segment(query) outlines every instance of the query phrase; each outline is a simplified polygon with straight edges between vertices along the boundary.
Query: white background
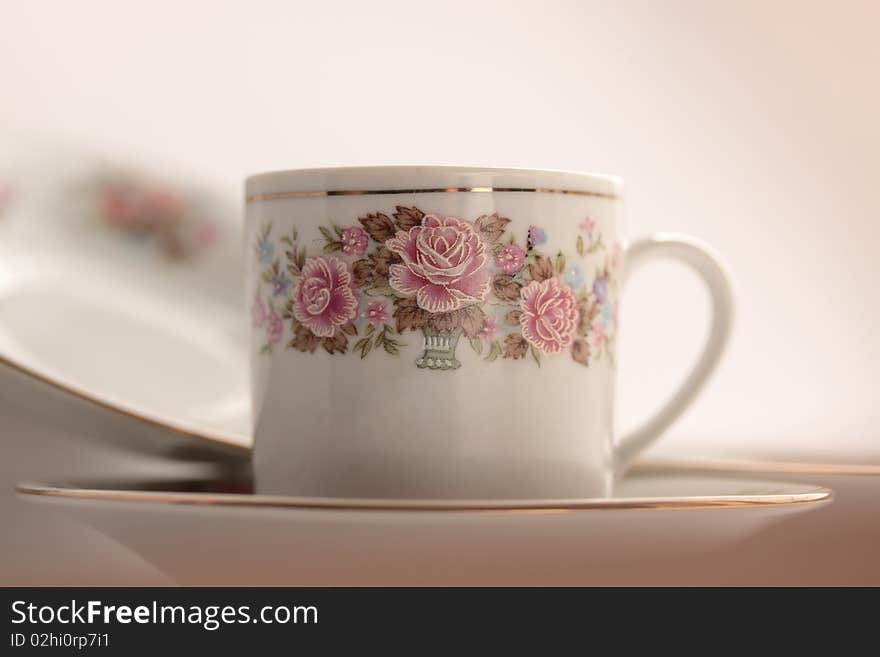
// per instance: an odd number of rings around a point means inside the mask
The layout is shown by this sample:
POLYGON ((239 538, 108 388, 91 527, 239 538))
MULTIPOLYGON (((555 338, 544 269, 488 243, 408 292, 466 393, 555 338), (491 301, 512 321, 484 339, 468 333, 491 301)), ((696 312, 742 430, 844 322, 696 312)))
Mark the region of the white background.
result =
MULTIPOLYGON (((726 257, 738 291, 738 323, 726 361, 697 405, 669 434, 667 450, 701 444, 711 450, 805 452, 840 457, 878 455, 880 407, 877 382, 880 266, 877 262, 880 87, 877 2, 716 1, 536 2, 126 2, 1 0, 0 5, 0 124, 21 134, 47 135, 202 180, 235 198, 245 174, 267 169, 346 164, 428 163, 539 167, 610 172, 626 178, 630 234, 664 230, 692 233, 715 245, 726 257)), ((622 426, 649 412, 678 378, 703 334, 707 307, 698 283, 677 268, 660 266, 635 280, 625 303, 621 364, 622 426)))

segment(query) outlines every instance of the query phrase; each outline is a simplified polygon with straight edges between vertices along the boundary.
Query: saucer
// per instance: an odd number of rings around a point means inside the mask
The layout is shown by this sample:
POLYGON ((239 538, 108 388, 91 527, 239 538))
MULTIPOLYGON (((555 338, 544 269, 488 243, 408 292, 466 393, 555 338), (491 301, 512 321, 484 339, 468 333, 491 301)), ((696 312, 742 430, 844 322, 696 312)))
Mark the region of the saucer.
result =
POLYGON ((812 485, 678 474, 636 474, 625 478, 613 497, 600 499, 478 501, 374 500, 331 498, 291 498, 254 495, 250 479, 222 476, 191 481, 164 480, 66 485, 20 485, 17 490, 25 498, 60 510, 122 543, 181 585, 505 585, 638 583, 648 566, 662 573, 664 564, 739 544, 760 531, 799 514, 823 507, 831 498, 830 490, 812 485))

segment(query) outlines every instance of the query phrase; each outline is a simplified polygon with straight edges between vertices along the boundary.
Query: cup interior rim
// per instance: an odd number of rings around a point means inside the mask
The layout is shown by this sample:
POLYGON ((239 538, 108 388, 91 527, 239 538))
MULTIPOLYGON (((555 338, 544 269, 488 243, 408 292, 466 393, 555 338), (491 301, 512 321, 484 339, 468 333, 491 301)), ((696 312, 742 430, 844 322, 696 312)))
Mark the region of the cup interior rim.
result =
POLYGON ((590 195, 614 199, 622 196, 623 180, 615 175, 543 169, 436 165, 382 165, 378 166, 347 166, 292 169, 262 172, 248 176, 245 180, 245 193, 249 198, 253 196, 292 193, 368 193, 372 191, 393 191, 401 193, 459 191, 550 191, 590 195))

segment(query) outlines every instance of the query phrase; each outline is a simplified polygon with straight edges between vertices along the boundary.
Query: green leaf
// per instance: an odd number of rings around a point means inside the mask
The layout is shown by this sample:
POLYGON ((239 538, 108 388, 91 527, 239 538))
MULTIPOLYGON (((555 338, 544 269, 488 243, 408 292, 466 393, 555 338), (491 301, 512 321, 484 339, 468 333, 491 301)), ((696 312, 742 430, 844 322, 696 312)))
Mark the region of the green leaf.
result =
POLYGON ((331 242, 336 241, 333 235, 330 230, 323 226, 320 226, 319 229, 320 232, 327 242, 331 242))
POLYGON ((562 274, 565 269, 566 259, 563 253, 560 251, 556 257, 556 269, 557 273, 562 274))
POLYGON ((580 256, 584 256, 584 241, 582 235, 578 235, 576 243, 576 248, 577 252, 580 256))
POLYGON ((335 252, 341 250, 342 246, 341 242, 335 241, 337 242, 329 242, 324 246, 323 251, 325 253, 330 253, 335 252))
POLYGON ((361 351, 361 359, 365 358, 372 348, 372 342, 370 338, 362 338, 356 342, 354 346, 353 351, 361 351))
POLYGON ((332 224, 333 229, 337 236, 337 237, 341 238, 343 234, 343 232, 342 228, 335 224, 332 224))
POLYGON ((496 360, 500 356, 502 352, 502 348, 500 343, 498 340, 494 340, 491 345, 488 355, 483 359, 490 362, 496 360))
POLYGON ((375 328, 373 324, 368 324, 365 333, 366 336, 370 336, 374 333, 375 329, 375 328))
POLYGON ((469 341, 472 348, 478 355, 482 354, 483 346, 482 340, 479 338, 469 338, 469 341))
POLYGON ((261 354, 265 354, 270 353, 271 349, 271 348, 269 344, 265 344, 260 348, 259 353, 261 354))
POLYGON ((530 352, 532 357, 540 368, 541 362, 541 356, 539 351, 534 345, 530 345, 530 352))

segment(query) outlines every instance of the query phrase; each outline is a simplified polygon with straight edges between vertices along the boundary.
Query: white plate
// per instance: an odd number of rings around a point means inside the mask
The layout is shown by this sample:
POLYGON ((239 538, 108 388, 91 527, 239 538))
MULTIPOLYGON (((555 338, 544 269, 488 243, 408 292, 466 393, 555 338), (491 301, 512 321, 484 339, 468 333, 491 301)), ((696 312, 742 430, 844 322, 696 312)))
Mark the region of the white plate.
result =
POLYGON ((53 505, 132 549, 181 585, 507 585, 636 583, 646 567, 662 573, 665 564, 740 543, 763 529, 804 512, 821 508, 830 498, 829 490, 811 485, 667 474, 626 477, 614 498, 533 502, 437 502, 261 497, 250 493, 250 481, 213 480, 55 486, 21 485, 18 491, 36 502, 53 505))
MULTIPOLYGON (((188 216, 205 207, 205 225, 211 228, 212 241, 198 251, 172 257, 156 234, 127 231, 101 220, 95 171, 83 165, 63 174, 24 176, 13 192, 14 203, 0 222, 0 363, 9 366, 0 372, 0 384, 22 403, 92 429, 93 438, 128 442, 136 451, 201 450, 204 446, 228 454, 250 444, 250 425, 247 377, 247 329, 245 312, 238 212, 221 205, 186 200, 188 216), (61 391, 69 397, 47 395, 46 385, 61 391), (114 427, 124 426, 125 440, 114 437, 114 427), (81 191, 66 191, 76 181, 85 185, 81 191)), ((147 186, 144 177, 124 178, 147 186)), ((184 190, 168 187, 183 198, 184 190)))

